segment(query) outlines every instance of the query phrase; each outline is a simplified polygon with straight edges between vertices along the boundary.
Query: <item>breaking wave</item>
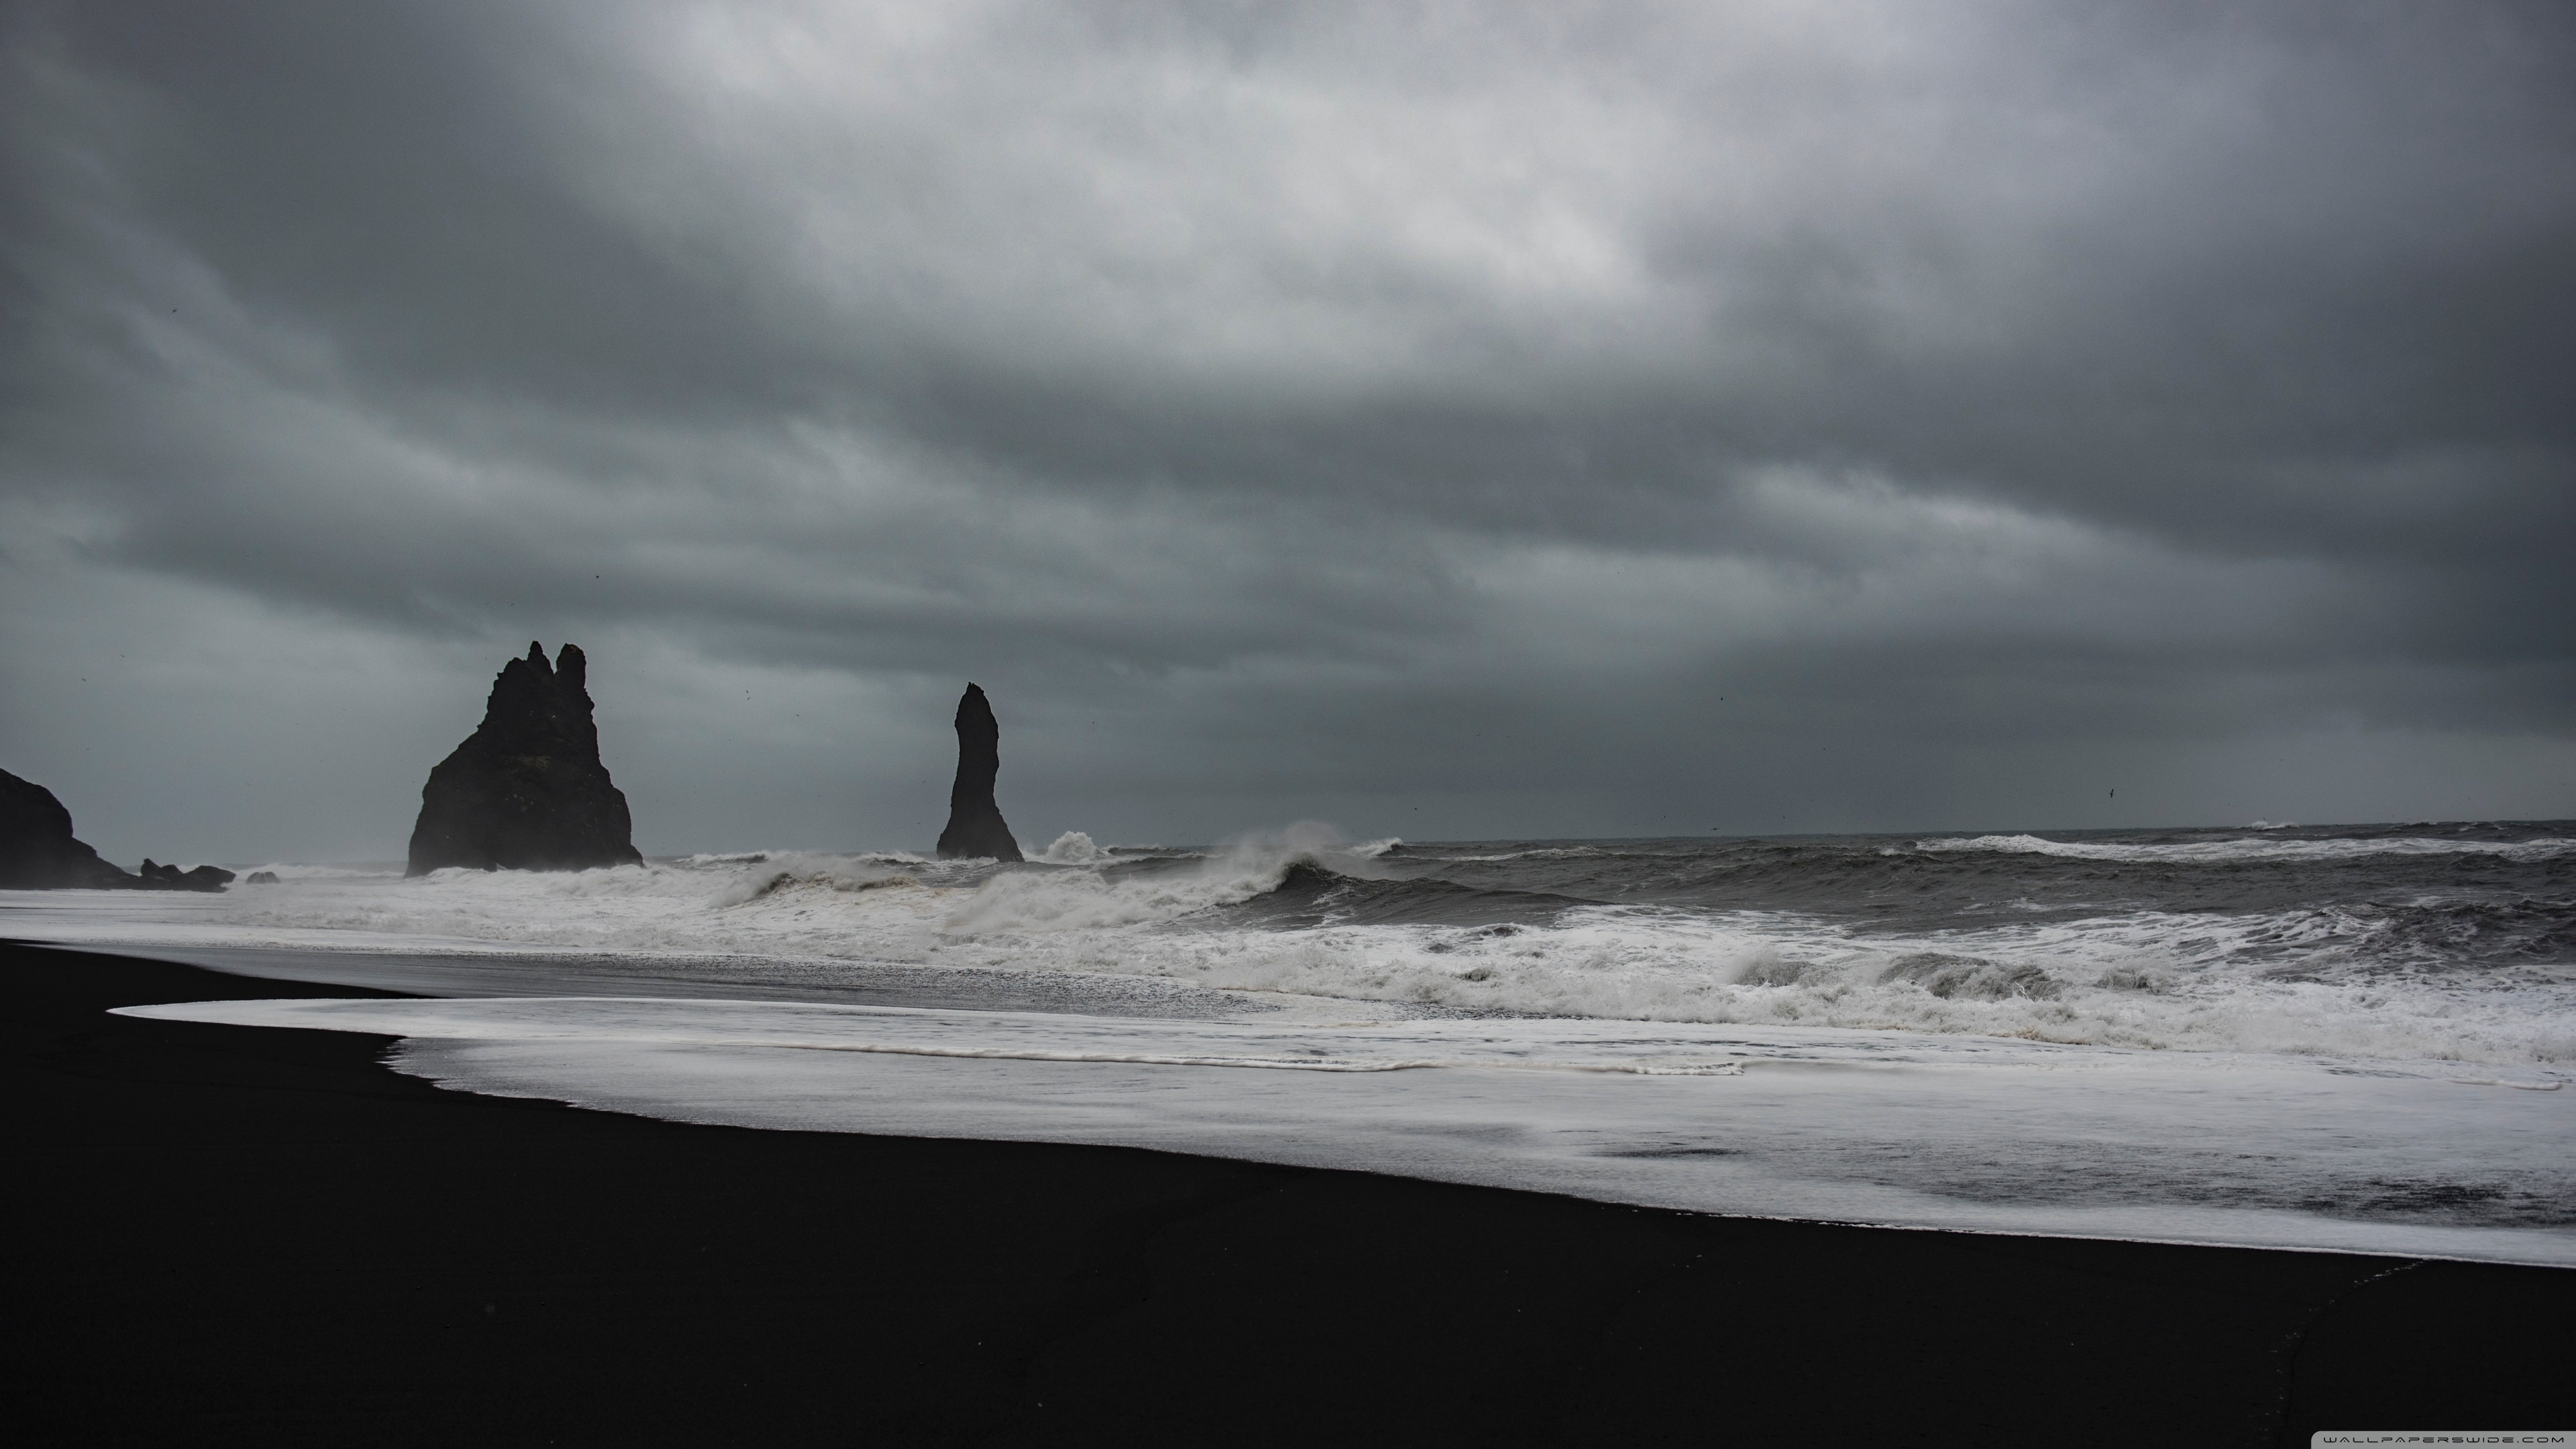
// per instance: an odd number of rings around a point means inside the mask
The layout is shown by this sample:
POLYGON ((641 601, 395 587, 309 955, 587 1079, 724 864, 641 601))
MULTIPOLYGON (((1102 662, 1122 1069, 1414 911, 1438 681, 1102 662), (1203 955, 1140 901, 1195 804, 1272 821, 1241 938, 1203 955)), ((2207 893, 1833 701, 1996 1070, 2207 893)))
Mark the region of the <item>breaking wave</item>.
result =
POLYGON ((69 891, 11 898, 15 929, 57 939, 460 951, 559 950, 805 962, 819 981, 843 963, 1160 981, 1227 992, 1389 1004, 1419 1012, 1835 1027, 2137 1047, 2469 1062, 2556 1072, 2576 1065, 2576 833, 2561 827, 2446 827, 2135 833, 2061 840, 2035 835, 1725 841, 1411 843, 1355 840, 1310 823, 1238 837, 1210 850, 1105 845, 1068 830, 1022 868, 893 852, 705 854, 577 873, 371 870, 276 866, 279 882, 180 900, 69 891))
MULTIPOLYGON (((2301 839, 2237 838, 2144 843, 2094 840, 2055 840, 2028 834, 1918 839, 1913 847, 1925 852, 1968 851, 2045 855, 2088 860, 2196 863, 2335 860, 2376 855, 2431 855, 2488 854, 2523 860, 2564 859, 2576 854, 2576 841, 2554 838, 2528 840, 2450 839, 2414 837, 2301 839)), ((2297 827, 2257 824, 2247 828, 2267 832, 2297 827)))

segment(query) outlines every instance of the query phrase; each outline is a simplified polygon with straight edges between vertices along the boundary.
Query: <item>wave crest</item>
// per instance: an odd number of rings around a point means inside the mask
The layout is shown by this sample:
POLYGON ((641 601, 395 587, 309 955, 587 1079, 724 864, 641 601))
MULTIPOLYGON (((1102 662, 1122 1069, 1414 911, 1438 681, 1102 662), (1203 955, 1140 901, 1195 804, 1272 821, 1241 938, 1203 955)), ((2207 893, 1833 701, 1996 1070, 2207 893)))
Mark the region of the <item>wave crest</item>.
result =
POLYGON ((951 912, 941 928, 946 935, 971 937, 1119 928, 1167 922, 1217 908, 1242 904, 1281 888, 1300 867, 1346 877, 1375 875, 1374 860, 1397 842, 1390 840, 1352 844, 1331 826, 1304 821, 1283 830, 1237 836, 1207 856, 1117 863, 1101 869, 1077 871, 1003 871, 992 876, 951 912))
POLYGON ((2229 839, 2149 843, 2105 841, 2060 841, 2029 834, 1917 839, 1913 845, 1922 852, 1977 852, 2042 855, 2101 861, 2209 863, 2273 860, 2333 860, 2375 855, 2493 854, 2520 860, 2550 860, 2576 854, 2576 841, 2549 839, 2523 841, 2461 840, 2415 837, 2304 839, 2229 839))
POLYGON ((1066 831, 1034 858, 1042 863, 1064 865, 1080 865, 1095 864, 1111 859, 1111 852, 1097 845, 1087 833, 1079 831, 1066 831))

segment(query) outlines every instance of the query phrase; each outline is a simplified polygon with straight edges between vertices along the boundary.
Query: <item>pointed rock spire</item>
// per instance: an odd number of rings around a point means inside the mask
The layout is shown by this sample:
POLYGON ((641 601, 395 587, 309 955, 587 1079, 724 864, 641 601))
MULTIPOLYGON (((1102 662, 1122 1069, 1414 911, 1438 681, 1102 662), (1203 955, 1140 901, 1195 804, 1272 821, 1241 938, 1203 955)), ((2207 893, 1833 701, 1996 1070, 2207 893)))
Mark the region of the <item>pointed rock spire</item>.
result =
POLYGON ((533 643, 527 657, 510 661, 495 679, 481 726, 430 773, 410 846, 408 873, 416 876, 441 867, 573 869, 641 861, 632 844, 629 806, 600 760, 593 702, 586 690, 586 659, 577 647, 566 643, 550 665, 540 644, 533 643))
POLYGON ((939 858, 991 858, 1015 863, 1025 859, 995 803, 994 786, 998 771, 998 725, 984 690, 970 682, 959 704, 954 721, 959 743, 959 762, 952 789, 950 819, 936 846, 939 858))

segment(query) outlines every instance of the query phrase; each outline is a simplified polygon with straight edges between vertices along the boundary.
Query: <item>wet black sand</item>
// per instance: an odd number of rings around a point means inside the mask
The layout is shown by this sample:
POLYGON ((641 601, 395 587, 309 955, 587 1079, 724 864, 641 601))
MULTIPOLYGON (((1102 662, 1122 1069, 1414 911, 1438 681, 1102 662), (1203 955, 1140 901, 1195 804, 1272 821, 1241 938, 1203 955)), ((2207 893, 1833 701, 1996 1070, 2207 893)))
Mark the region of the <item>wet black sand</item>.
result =
POLYGON ((2551 1427, 2576 1418, 2576 1273, 2438 1262, 1875 1230, 1695 1217, 1548 1197, 1114 1149, 877 1138, 691 1126, 442 1091, 378 1066, 381 1038, 111 1018, 110 1005, 235 997, 367 994, 96 955, 0 946, 12 1122, 7 1423, 23 1443, 1827 1443, 2304 1445, 2313 1428, 2551 1427))

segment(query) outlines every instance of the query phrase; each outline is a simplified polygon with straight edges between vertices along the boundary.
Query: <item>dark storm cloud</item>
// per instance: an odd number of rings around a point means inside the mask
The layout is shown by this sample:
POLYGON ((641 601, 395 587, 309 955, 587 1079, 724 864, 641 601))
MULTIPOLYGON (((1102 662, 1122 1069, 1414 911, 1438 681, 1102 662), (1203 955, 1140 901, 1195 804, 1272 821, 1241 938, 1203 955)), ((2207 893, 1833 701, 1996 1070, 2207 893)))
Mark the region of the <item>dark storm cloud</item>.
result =
MULTIPOLYGON (((22 602, 81 578, 182 580, 292 652, 299 630, 353 628, 422 649, 578 630, 660 641, 664 690, 737 666, 880 682, 891 698, 973 671, 1047 740, 1048 809, 1162 834, 1431 790, 1460 830, 1649 829, 1673 803, 1742 827, 2052 819, 2100 792, 1979 763, 1998 749, 2220 780, 2317 731, 2382 738, 2392 785, 2319 774, 2302 809, 2361 815, 2455 794, 2570 809, 2575 538, 2576 22, 2546 5, 2170 7, 1205 7, 515 6, 18 6, 9 10, 0 477, 22 602)), ((64 636, 29 624, 6 643, 15 673, 64 636)), ((43 750, 49 715, 22 704, 0 726, 43 750)), ((2175 786, 2175 819, 2237 798, 2175 786)), ((840 766, 885 787, 912 763, 840 766)))

